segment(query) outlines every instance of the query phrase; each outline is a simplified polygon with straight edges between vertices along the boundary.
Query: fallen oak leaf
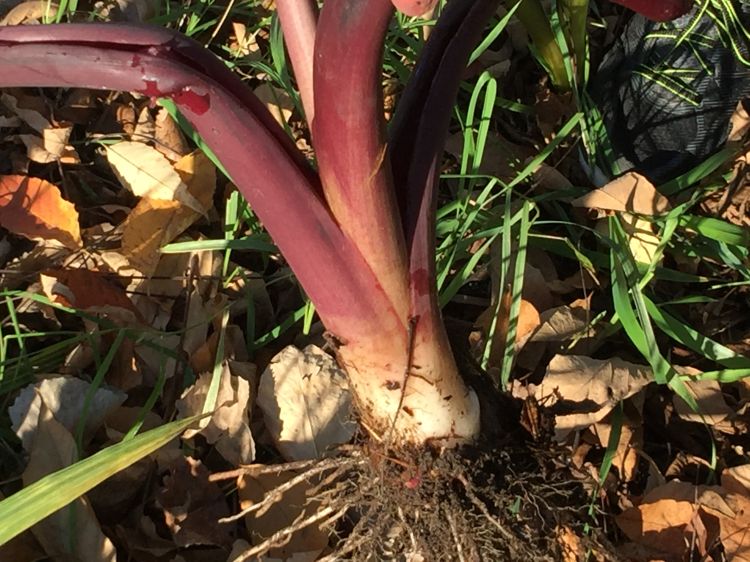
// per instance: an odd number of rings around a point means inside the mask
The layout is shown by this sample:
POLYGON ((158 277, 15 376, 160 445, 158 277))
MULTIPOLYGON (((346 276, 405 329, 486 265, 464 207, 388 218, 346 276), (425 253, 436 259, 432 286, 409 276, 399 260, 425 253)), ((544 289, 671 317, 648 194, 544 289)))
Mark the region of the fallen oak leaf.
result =
MULTIPOLYGON (((157 268, 161 258, 159 249, 175 239, 211 208, 216 182, 216 169, 207 157, 199 150, 183 157, 175 165, 173 170, 186 189, 195 206, 198 210, 177 200, 163 200, 143 197, 130 214, 123 225, 122 252, 132 267, 147 275, 152 275, 157 268)), ((166 158, 157 153, 165 162, 166 158)))
POLYGON ((662 214, 670 210, 669 200, 659 193, 653 183, 645 177, 635 172, 629 172, 609 182, 604 186, 572 201, 573 206, 606 211, 616 211, 632 213, 650 216, 662 214))
POLYGON ((750 497, 750 464, 746 464, 724 469, 721 474, 721 483, 723 488, 730 492, 750 497))
POLYGON ((106 277, 102 273, 83 269, 62 269, 60 270, 46 270, 40 274, 43 289, 50 300, 65 306, 82 310, 107 312, 114 308, 124 310, 133 314, 137 320, 143 321, 141 314, 130 299, 122 285, 106 277))
POLYGON ((653 380, 652 371, 647 367, 635 364, 616 358, 608 360, 598 360, 586 356, 570 355, 556 355, 550 362, 542 382, 534 389, 533 394, 536 399, 549 407, 556 417, 555 430, 556 438, 560 441, 564 441, 571 432, 586 428, 603 419, 615 406, 618 402, 636 394, 653 380))
POLYGON ((735 562, 750 562, 750 498, 742 495, 733 494, 729 494, 724 498, 735 514, 735 517, 720 517, 720 536, 724 549, 726 555, 726 559, 735 562))
MULTIPOLYGON (((86 496, 80 496, 64 509, 57 511, 33 526, 31 530, 46 552, 53 559, 89 560, 93 562, 116 562, 117 555, 114 545, 103 533, 96 516, 86 496)), ((38 418, 38 425, 29 452, 29 461, 23 473, 23 484, 27 486, 58 470, 68 467, 76 462, 79 454, 75 439, 69 430, 55 418, 50 410, 42 403, 38 418)))
POLYGON ((327 448, 349 441, 354 434, 356 426, 350 418, 351 396, 346 384, 346 377, 333 358, 314 345, 309 345, 303 351, 289 345, 275 356, 261 376, 258 391, 257 404, 261 408, 266 426, 280 453, 289 461, 321 458, 327 448))
MULTIPOLYGON (((199 429, 190 429, 183 435, 187 439, 199 434, 203 435, 210 444, 215 444, 218 452, 232 465, 251 463, 255 457, 255 445, 249 425, 248 413, 251 402, 251 386, 249 380, 241 376, 235 376, 232 372, 230 361, 226 360, 222 363, 221 379, 216 401, 217 407, 210 418, 204 418, 199 425, 199 429)), ((202 413, 213 377, 213 373, 202 373, 195 384, 188 388, 177 402, 177 408, 183 418, 202 413)), ((250 367, 248 375, 254 376, 254 367, 250 367)))
POLYGON ((0 225, 13 233, 32 239, 40 238, 45 240, 54 239, 71 249, 79 249, 82 245, 77 212, 73 204, 62 198, 60 191, 55 185, 42 179, 19 175, 0 175, 0 225))
POLYGON ((106 153, 108 161, 113 171, 123 185, 135 195, 161 201, 176 201, 201 214, 205 213, 205 209, 190 192, 179 174, 164 155, 154 148, 144 143, 129 141, 124 141, 106 147, 106 153))

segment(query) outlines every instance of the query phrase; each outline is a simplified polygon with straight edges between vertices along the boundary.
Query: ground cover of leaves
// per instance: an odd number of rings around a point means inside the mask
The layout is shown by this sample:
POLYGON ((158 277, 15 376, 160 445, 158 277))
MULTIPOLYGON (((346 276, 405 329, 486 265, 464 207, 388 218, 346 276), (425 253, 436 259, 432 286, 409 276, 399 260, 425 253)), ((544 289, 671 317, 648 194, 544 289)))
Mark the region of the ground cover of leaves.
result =
MULTIPOLYGON (((721 382, 698 377, 716 366, 701 355, 660 336, 657 341, 682 375, 699 408, 698 413, 661 384, 625 336, 597 319, 611 311, 609 272, 531 245, 527 259, 516 340, 514 377, 505 396, 484 392, 488 431, 483 442, 459 455, 394 451, 359 431, 344 377, 329 355, 322 327, 311 317, 293 277, 253 217, 237 200, 235 190, 206 156, 187 141, 168 113, 150 100, 130 94, 87 91, 6 90, 0 93, 0 288, 3 294, 0 394, 0 498, 120 439, 138 423, 143 430, 199 412, 217 379, 219 408, 199 426, 149 457, 120 472, 81 499, 0 548, 0 561, 45 559, 162 561, 370 559, 435 560, 750 560, 750 462, 747 433, 750 378, 721 382), (251 249, 239 251, 205 243, 243 237, 251 249), (166 244, 198 243, 177 253, 159 252, 166 244)), ((497 111, 479 172, 510 180, 529 157, 536 155, 571 113, 571 98, 551 92, 531 59, 520 28, 514 26, 471 70, 468 80, 487 69, 502 82, 504 96, 535 108, 533 117, 497 111)), ((631 213, 630 251, 648 261, 658 246, 651 223, 635 216, 660 214, 676 204, 635 173, 596 190, 582 174, 571 137, 518 190, 529 197, 582 185, 586 191, 564 205, 582 226, 596 228, 596 214, 631 213)), ((480 388, 491 388, 500 370, 510 307, 509 295, 498 279, 499 242, 444 311, 460 363, 480 388), (495 341, 486 372, 477 368, 495 318, 495 341)), ((739 356, 750 356, 750 322, 746 284, 707 290, 711 299, 688 299, 678 306, 685 322, 739 356)), ((717 186, 700 199, 700 213, 748 229, 746 154, 709 178, 717 186)), ((216 49, 235 60, 256 62, 268 56, 270 32, 256 20, 271 13, 253 5, 254 18, 230 15, 215 37, 216 49)), ((308 134, 289 94, 270 78, 256 71, 248 81, 304 149, 308 134)), ((664 260, 674 270, 732 282, 740 279, 719 260, 673 251, 664 260)), ((150 17, 155 4, 121 3, 91 7, 111 19, 150 17)), ((35 1, 0 6, 2 24, 24 23, 43 17, 35 1)), ((677 281, 658 280, 654 291, 675 301, 692 293, 677 281)), ((455 171, 463 140, 457 128, 446 150, 445 171, 455 171)), ((739 107, 732 139, 740 148, 747 131, 748 115, 739 107)), ((386 106, 398 97, 399 85, 386 80, 386 106)), ((597 247, 593 237, 580 236, 581 251, 597 247)), ((611 37, 594 38, 593 57, 611 37)), ((553 226, 543 226, 539 234, 565 236, 553 226)), ((540 205, 542 217, 555 219, 554 209, 540 205)))

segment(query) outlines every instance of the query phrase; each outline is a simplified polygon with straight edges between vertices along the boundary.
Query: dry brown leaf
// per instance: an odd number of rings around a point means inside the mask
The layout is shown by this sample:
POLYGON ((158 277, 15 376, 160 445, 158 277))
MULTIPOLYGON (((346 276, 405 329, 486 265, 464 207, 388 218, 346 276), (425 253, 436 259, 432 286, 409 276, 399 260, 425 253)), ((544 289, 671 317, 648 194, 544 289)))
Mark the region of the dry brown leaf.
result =
POLYGON ((174 172, 184 183, 190 196, 201 211, 199 212, 177 201, 162 201, 143 197, 128 217, 123 226, 122 252, 132 266, 147 275, 152 275, 157 268, 160 260, 159 249, 174 240, 205 213, 211 208, 216 182, 216 170, 208 158, 199 150, 182 158, 175 166, 174 172))
POLYGON ((706 423, 712 426, 718 424, 734 414, 733 410, 726 404, 720 384, 716 381, 708 380, 692 380, 684 379, 685 385, 693 396, 698 405, 698 412, 693 411, 691 407, 675 394, 673 399, 675 408, 679 417, 687 421, 699 423, 706 423))
POLYGON ((0 94, 0 102, 33 129, 41 134, 46 129, 51 127, 51 123, 40 111, 44 106, 40 107, 40 101, 29 96, 17 95, 12 95, 6 91, 0 94), (38 108, 29 107, 36 105, 38 108))
POLYGON ((138 196, 161 201, 178 202, 201 214, 205 212, 205 208, 195 198, 167 158, 154 148, 141 142, 125 141, 106 147, 107 158, 111 167, 123 186, 138 196))
MULTIPOLYGON (((166 109, 161 108, 157 114, 154 124, 154 129, 153 133, 155 140, 155 147, 168 158, 173 161, 178 161, 185 156, 189 154, 190 148, 180 128, 166 109)), ((203 205, 206 208, 211 205, 203 205)))
POLYGON ((628 213, 622 213, 620 217, 622 226, 628 237, 628 245, 631 253, 636 262, 647 264, 651 264, 655 259, 660 241, 660 237, 657 234, 653 223, 638 216, 628 213))
POLYGON ((57 3, 49 2, 45 0, 28 0, 15 5, 0 21, 0 26, 10 26, 23 24, 32 21, 40 21, 43 17, 54 18, 57 12, 58 7, 57 3))
POLYGON ((108 277, 99 272, 82 269, 66 269, 62 270, 47 270, 40 274, 41 284, 46 295, 51 301, 68 307, 97 312, 112 312, 113 308, 132 313, 132 318, 140 318, 140 314, 128 296, 124 287, 113 278, 108 277))
POLYGON ((169 473, 163 480, 164 485, 156 494, 157 503, 164 511, 164 522, 172 535, 176 545, 182 547, 197 545, 212 545, 229 546, 232 542, 232 524, 219 523, 219 519, 229 515, 228 507, 222 491, 216 483, 209 481, 209 472, 201 462, 190 457, 177 458, 169 468, 169 473))
POLYGON ((588 427, 604 418, 618 402, 636 394, 654 379, 650 368, 615 358, 603 361, 584 356, 567 355, 556 355, 550 362, 543 380, 534 390, 534 398, 552 409, 556 416, 555 434, 558 440, 564 440, 573 432, 588 427))
POLYGON ((59 190, 56 186, 42 179, 16 175, 0 176, 0 225, 14 233, 32 239, 39 238, 47 240, 53 239, 72 249, 79 249, 82 245, 77 212, 73 204, 63 199, 59 190))
POLYGON ((670 206, 668 200, 656 190, 655 186, 645 177, 635 172, 629 172, 612 181, 603 187, 595 190, 582 197, 572 201, 573 206, 610 211, 619 211, 651 216, 662 214, 670 210, 670 206))
MULTIPOLYGON (((74 431, 84 410, 84 405, 90 384, 80 379, 68 376, 49 378, 24 388, 8 410, 12 423, 12 428, 18 436, 27 451, 31 445, 40 419, 40 412, 45 409, 70 432, 74 431)), ((127 395, 117 390, 101 387, 91 397, 86 416, 84 438, 88 438, 100 427, 106 417, 124 402, 127 395)))
POLYGON ((579 536, 569 526, 561 526, 556 529, 555 535, 561 550, 562 557, 560 562, 578 562, 587 558, 588 550, 579 536))
MULTIPOLYGON (((249 464, 255 459, 255 444, 249 426, 248 411, 251 404, 250 383, 247 379, 232 374, 229 361, 224 361, 222 365, 221 379, 216 403, 217 407, 212 416, 201 420, 199 429, 190 429, 183 435, 187 439, 199 434, 203 435, 210 444, 214 444, 219 453, 232 465, 249 464)), ((183 418, 201 413, 213 378, 213 373, 202 373, 195 384, 188 388, 177 403, 177 408, 183 418)))
POLYGON ((156 270, 160 258, 159 249, 171 242, 197 220, 199 216, 196 212, 188 208, 183 207, 179 202, 154 200, 142 198, 133 210, 123 225, 122 248, 122 253, 127 259, 131 266, 147 276, 151 275, 156 270))
POLYGON ((729 492, 750 497, 750 464, 747 464, 723 469, 721 475, 721 485, 729 492))
POLYGON ((574 99, 570 92, 561 93, 557 93, 548 88, 540 88, 536 95, 536 99, 534 107, 537 124, 546 141, 549 142, 554 139, 555 134, 563 122, 569 119, 576 112, 574 99))
MULTIPOLYGON (((276 532, 291 525, 300 518, 312 516, 320 508, 319 501, 310 501, 307 495, 309 489, 315 485, 314 481, 303 480, 279 496, 269 509, 260 515, 256 512, 245 517, 245 525, 255 545, 270 537, 276 532)), ((306 562, 314 562, 328 543, 328 533, 315 525, 311 525, 291 535, 290 539, 282 545, 272 549, 261 559, 267 562, 283 561, 306 562)), ((295 471, 285 471, 278 473, 255 474, 249 471, 238 478, 237 485, 241 508, 244 509, 263 500, 265 495, 297 475, 295 471)))
MULTIPOLYGON (((526 146, 515 144, 494 133, 490 133, 487 138, 482 160, 479 165, 477 173, 493 176, 503 181, 510 182, 515 178, 526 160, 536 154, 533 150, 526 146)), ((446 151, 460 160, 464 147, 464 134, 459 132, 452 135, 446 140, 446 151)))
POLYGON ((0 115, 0 128, 16 128, 20 126, 22 122, 19 118, 15 116, 9 117, 0 115))
MULTIPOLYGON (((192 208, 203 215, 213 206, 213 197, 216 186, 216 168, 208 157, 200 149, 184 156, 173 166, 186 186, 187 191, 192 200, 197 203, 197 208, 192 208)), ((182 201, 189 207, 191 206, 182 201)))
POLYGON ((617 524, 627 537, 632 541, 682 559, 694 537, 703 531, 697 512, 698 508, 688 501, 679 501, 667 498, 652 502, 645 502, 638 506, 627 509, 615 518, 617 524))
POLYGON ((273 359, 261 376, 257 402, 263 413, 265 424, 279 451, 289 461, 320 458, 332 446, 347 442, 354 436, 356 425, 351 418, 351 396, 346 385, 346 377, 331 357, 316 346, 310 345, 301 351, 293 346, 287 346, 273 359))
POLYGON ((588 311, 582 308, 565 305, 544 311, 540 316, 541 324, 531 337, 530 341, 535 342, 562 342, 567 341, 575 337, 586 333, 588 327, 591 319, 588 311))
POLYGON ((728 494, 725 499, 735 513, 735 517, 720 517, 720 535, 725 552, 727 561, 736 562, 750 562, 750 498, 740 495, 732 494, 728 494))
MULTIPOLYGON (((497 316, 488 365, 492 368, 501 367, 509 327, 510 315, 510 292, 506 292, 500 307, 497 311, 497 316)), ((525 343, 529 335, 540 325, 540 316, 535 307, 528 301, 521 299, 520 307, 518 315, 515 342, 516 346, 520 346, 525 343)), ((496 306, 490 306, 480 316, 475 323, 475 327, 482 331, 481 341, 484 344, 492 326, 492 320, 496 306)))
POLYGON ((278 123, 283 126, 288 122, 294 109, 294 103, 287 92, 275 87, 266 81, 254 90, 255 95, 262 101, 278 123))
POLYGON ((69 137, 72 131, 72 126, 64 126, 56 127, 50 126, 42 131, 42 137, 29 134, 19 134, 18 136, 27 148, 27 155, 29 159, 35 162, 45 164, 59 161, 66 164, 75 164, 80 163, 80 159, 74 148, 68 144, 69 137))
POLYGON ((258 45, 255 33, 249 34, 247 27, 244 23, 233 21, 231 23, 234 36, 233 40, 230 44, 230 48, 235 55, 247 60, 260 60, 263 56, 259 45, 258 45))
POLYGON ((544 191, 554 191, 571 189, 574 187, 572 182, 560 171, 546 163, 542 163, 533 173, 534 183, 537 189, 544 191))
POLYGON ((143 143, 151 142, 155 140, 156 124, 151 112, 151 108, 147 106, 142 107, 140 111, 136 116, 136 109, 130 105, 117 106, 116 119, 125 133, 131 136, 131 140, 143 143))
POLYGON ((728 142, 740 142, 750 129, 750 116, 744 106, 743 100, 739 100, 736 108, 730 119, 731 129, 727 139, 728 142))
MULTIPOLYGON (((613 466, 618 470, 620 481, 625 482, 631 482, 635 478, 639 460, 639 456, 638 451, 642 448, 643 442, 643 433, 641 428, 637 426, 632 420, 626 418, 626 422, 622 424, 618 444, 612 462, 613 466)), ((610 420, 606 420, 593 425, 592 429, 602 447, 607 448, 612 428, 610 420)))
MULTIPOLYGON (((54 559, 74 559, 95 562, 115 562, 117 555, 113 544, 102 532, 93 510, 85 497, 80 497, 67 506, 42 520, 31 528, 35 536, 49 556, 54 559)), ((43 403, 38 413, 36 430, 29 453, 29 462, 23 474, 23 484, 27 486, 56 471, 67 467, 78 460, 78 450, 74 439, 70 432, 57 420, 43 403)))

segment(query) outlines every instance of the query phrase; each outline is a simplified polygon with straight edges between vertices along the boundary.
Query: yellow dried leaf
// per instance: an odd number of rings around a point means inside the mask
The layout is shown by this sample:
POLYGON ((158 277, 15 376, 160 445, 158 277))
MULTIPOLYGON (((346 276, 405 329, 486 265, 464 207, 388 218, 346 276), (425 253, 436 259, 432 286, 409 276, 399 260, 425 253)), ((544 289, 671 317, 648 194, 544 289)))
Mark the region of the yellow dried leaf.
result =
POLYGON ((175 166, 174 172, 185 187, 185 194, 194 202, 194 206, 188 206, 179 201, 167 201, 143 197, 133 210, 123 226, 122 251, 132 266, 147 275, 151 275, 155 271, 161 257, 159 253, 160 248, 174 240, 211 208, 216 182, 216 170, 208 158, 199 150, 183 157, 175 166))
POLYGON ((294 109, 294 103, 287 93, 280 89, 274 87, 270 84, 266 82, 254 90, 255 94, 265 105, 279 124, 284 125, 288 122, 294 109))
POLYGON ((142 198, 128 217, 123 226, 122 252, 132 266, 147 275, 152 274, 159 262, 160 257, 159 249, 172 241, 189 227, 200 215, 191 209, 183 206, 178 202, 142 198))
POLYGON ((651 264, 655 258, 660 239, 655 232, 653 223, 630 213, 622 213, 621 218, 621 223, 628 236, 628 244, 632 255, 636 262, 647 264, 651 264))
POLYGON ((47 240, 53 239, 72 249, 80 248, 82 244, 77 212, 73 204, 63 199, 59 190, 56 186, 42 179, 18 175, 0 176, 0 224, 13 233, 33 239, 39 238, 47 240))
POLYGON ((137 142, 124 141, 114 145, 108 146, 106 150, 108 161, 114 172, 122 184, 135 195, 155 200, 170 201, 177 201, 200 213, 204 212, 201 206, 189 192, 186 185, 166 157, 154 148, 146 144, 137 142))

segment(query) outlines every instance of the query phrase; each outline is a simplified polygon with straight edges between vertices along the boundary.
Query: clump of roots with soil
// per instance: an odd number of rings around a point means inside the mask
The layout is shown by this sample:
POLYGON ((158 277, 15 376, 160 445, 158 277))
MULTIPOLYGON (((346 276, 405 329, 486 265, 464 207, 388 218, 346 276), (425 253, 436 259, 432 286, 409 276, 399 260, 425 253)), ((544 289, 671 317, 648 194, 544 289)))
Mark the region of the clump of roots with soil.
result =
MULTIPOLYGON (((285 491, 303 479, 313 483, 306 501, 316 506, 311 515, 299 517, 294 523, 244 554, 255 556, 283 544, 295 533, 311 525, 329 528, 332 537, 330 552, 320 560, 389 560, 426 561, 450 560, 467 561, 565 560, 566 542, 560 537, 563 532, 575 537, 577 552, 582 544, 597 560, 608 548, 596 531, 584 531, 590 505, 590 498, 580 481, 576 481, 561 461, 549 451, 535 450, 531 444, 518 442, 502 448, 475 445, 445 450, 430 449, 385 452, 381 444, 370 442, 342 447, 333 456, 314 462, 289 464, 300 470, 296 477, 268 493, 263 501, 244 511, 259 511, 276 501, 283 501, 285 491)), ((617 559, 610 553, 605 560, 617 559)))

